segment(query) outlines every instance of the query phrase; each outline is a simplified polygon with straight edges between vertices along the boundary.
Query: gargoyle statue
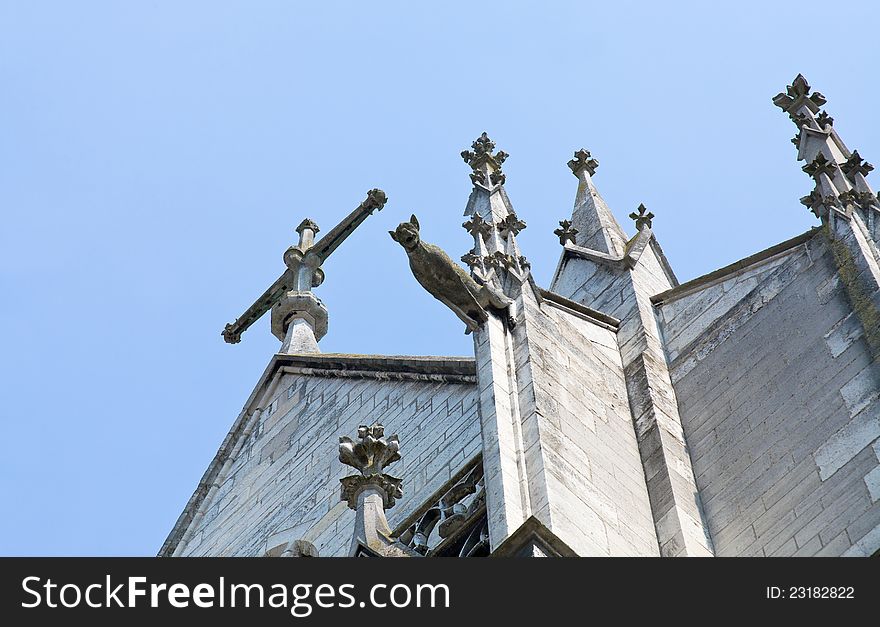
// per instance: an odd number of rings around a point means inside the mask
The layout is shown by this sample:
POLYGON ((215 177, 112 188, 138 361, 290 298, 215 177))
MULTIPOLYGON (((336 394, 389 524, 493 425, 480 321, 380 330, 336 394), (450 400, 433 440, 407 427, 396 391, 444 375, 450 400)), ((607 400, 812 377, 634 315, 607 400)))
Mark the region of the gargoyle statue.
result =
POLYGON ((416 279, 430 294, 450 308, 466 325, 466 333, 472 332, 488 319, 487 309, 504 311, 506 321, 512 326, 511 306, 514 302, 487 284, 480 285, 462 268, 457 264, 439 247, 420 240, 419 225, 416 215, 412 215, 410 221, 399 224, 395 231, 388 231, 392 238, 404 248, 408 256, 411 269, 416 279))

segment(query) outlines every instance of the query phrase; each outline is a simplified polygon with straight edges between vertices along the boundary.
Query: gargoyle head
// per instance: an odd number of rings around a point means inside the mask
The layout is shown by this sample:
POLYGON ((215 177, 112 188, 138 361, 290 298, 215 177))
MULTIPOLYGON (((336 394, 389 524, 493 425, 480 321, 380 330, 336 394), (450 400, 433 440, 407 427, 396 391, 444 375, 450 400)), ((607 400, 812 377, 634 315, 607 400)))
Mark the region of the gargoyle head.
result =
POLYGON ((402 245, 406 251, 410 252, 416 249, 420 241, 419 228, 419 223, 415 215, 411 215, 410 221, 399 224, 395 231, 389 231, 391 238, 402 245))

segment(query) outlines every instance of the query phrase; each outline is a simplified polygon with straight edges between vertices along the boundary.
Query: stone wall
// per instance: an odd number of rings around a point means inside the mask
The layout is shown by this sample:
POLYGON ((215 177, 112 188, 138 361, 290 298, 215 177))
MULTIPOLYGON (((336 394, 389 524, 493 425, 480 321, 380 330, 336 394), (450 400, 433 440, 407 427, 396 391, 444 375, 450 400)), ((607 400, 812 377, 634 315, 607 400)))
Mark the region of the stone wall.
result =
MULTIPOLYGON (((212 497, 194 505, 201 511, 192 529, 187 530, 176 554, 188 556, 259 556, 283 543, 303 538, 316 546, 321 556, 347 555, 352 536, 355 513, 340 501, 340 478, 353 473, 336 459, 339 435, 355 436, 359 424, 384 423, 387 434, 400 434, 402 459, 388 470, 404 480, 404 495, 388 513, 390 525, 396 526, 482 449, 474 385, 466 375, 460 382, 423 380, 435 375, 382 372, 382 364, 371 364, 372 372, 338 369, 331 370, 279 368, 273 380, 264 386, 269 392, 262 411, 237 452, 229 461, 229 468, 212 497)), ((473 372, 472 360, 467 367, 473 372)))
POLYGON ((522 362, 529 361, 537 412, 541 413, 540 433, 535 433, 525 455, 541 456, 547 476, 549 514, 553 530, 581 555, 656 556, 659 552, 643 470, 630 411, 616 333, 547 300, 526 319, 529 326, 527 349, 519 357, 522 362))
POLYGON ((880 521, 878 452, 880 431, 879 371, 845 290, 825 233, 816 230, 788 247, 702 285, 684 286, 657 300, 657 309, 668 353, 671 374, 703 504, 717 555, 834 555, 863 553, 880 521))

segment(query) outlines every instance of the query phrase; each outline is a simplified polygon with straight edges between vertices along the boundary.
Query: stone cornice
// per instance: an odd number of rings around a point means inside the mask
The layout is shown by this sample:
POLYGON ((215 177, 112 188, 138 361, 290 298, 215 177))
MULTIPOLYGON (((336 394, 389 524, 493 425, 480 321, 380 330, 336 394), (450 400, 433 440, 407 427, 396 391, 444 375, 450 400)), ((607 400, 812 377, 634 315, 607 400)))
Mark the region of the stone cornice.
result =
POLYGON ((724 280, 744 270, 766 262, 799 246, 810 239, 818 232, 820 228, 813 228, 802 234, 707 274, 684 283, 674 288, 651 297, 651 302, 656 306, 687 295, 724 280))
POLYGON ((540 295, 544 301, 556 307, 608 329, 616 332, 619 328, 620 322, 617 318, 587 307, 553 292, 538 287, 540 295))

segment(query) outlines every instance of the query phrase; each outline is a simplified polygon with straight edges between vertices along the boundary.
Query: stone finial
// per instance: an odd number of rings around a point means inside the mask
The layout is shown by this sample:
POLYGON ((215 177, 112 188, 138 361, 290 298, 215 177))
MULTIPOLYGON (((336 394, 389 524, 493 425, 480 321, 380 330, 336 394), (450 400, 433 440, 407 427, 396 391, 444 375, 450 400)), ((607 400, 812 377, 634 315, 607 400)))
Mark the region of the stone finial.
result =
POLYGON ((645 227, 650 228, 652 227, 652 221, 655 216, 652 212, 648 212, 644 204, 640 204, 636 212, 629 214, 629 217, 635 221, 636 229, 640 231, 645 227))
POLYGON ((568 166, 576 176, 580 170, 586 169, 590 176, 594 175, 599 163, 594 157, 593 159, 589 150, 581 149, 574 153, 574 158, 568 162, 568 166))
POLYGON ((358 427, 357 437, 361 442, 355 442, 346 435, 339 438, 339 460, 343 463, 353 467, 360 471, 362 475, 367 476, 382 473, 386 467, 401 459, 399 452, 399 441, 397 435, 388 436, 387 440, 384 436, 384 426, 378 423, 371 426, 362 425, 358 427))
POLYGON ((823 211, 823 207, 822 196, 817 190, 813 190, 810 194, 801 198, 800 202, 810 210, 817 218, 821 218, 823 211))
POLYGON ((462 224, 462 227, 466 229, 473 237, 479 234, 485 237, 489 237, 493 228, 493 224, 485 221, 480 215, 474 215, 472 218, 462 224))
POLYGON ((853 179, 858 173, 865 177, 874 169, 873 165, 867 162, 859 155, 858 151, 854 151, 844 164, 840 166, 849 179, 853 179))
MULTIPOLYGON (((239 331, 234 323, 227 323, 224 328, 223 332, 221 334, 225 341, 232 344, 241 342, 241 331, 239 331)), ((238 319, 235 320, 238 322, 238 319)))
POLYGON ((367 487, 378 488, 383 494, 383 502, 386 509, 392 507, 396 499, 402 496, 402 480, 383 473, 385 468, 400 459, 398 435, 384 438, 384 428, 380 423, 372 426, 362 425, 358 427, 359 442, 355 442, 347 436, 340 436, 339 441, 339 461, 356 469, 362 474, 348 476, 341 479, 341 500, 346 501, 351 509, 357 510, 358 495, 367 487))
POLYGON ((472 269, 478 267, 481 263, 481 257, 474 251, 476 250, 472 250, 467 253, 461 257, 461 261, 472 269))
POLYGON ((493 253, 485 257, 485 263, 488 265, 500 270, 505 269, 510 269, 516 265, 516 261, 512 255, 505 253, 500 250, 498 250, 493 253))
POLYGON ((508 232, 518 235, 522 230, 526 228, 526 223, 518 218, 515 213, 511 211, 505 218, 498 223, 498 229, 505 237, 508 232))
POLYGON ((576 244, 576 236, 579 232, 578 229, 574 228, 571 221, 567 220, 563 220, 559 222, 560 227, 552 232, 559 237, 560 243, 563 247, 568 240, 573 244, 576 244))
POLYGON ((367 191, 367 197, 362 205, 364 208, 371 211, 376 210, 381 210, 387 202, 387 196, 383 190, 376 188, 367 191))
POLYGON ((310 229, 314 234, 318 233, 320 230, 317 224, 313 220, 306 218, 296 227, 295 231, 301 236, 306 229, 310 229))
POLYGON ((832 178, 834 177, 837 165, 833 160, 828 160, 822 152, 818 153, 813 161, 802 167, 803 171, 812 177, 816 179, 822 174, 826 174, 832 178))
POLYGON ((838 198, 844 206, 851 204, 863 209, 867 209, 875 204, 877 199, 874 194, 868 191, 860 191, 854 188, 839 194, 838 198))
POLYGON ((792 84, 786 87, 786 92, 777 94, 772 100, 774 104, 790 114, 794 121, 794 116, 801 105, 806 105, 812 113, 817 113, 820 107, 827 102, 825 98, 821 93, 817 92, 810 93, 810 86, 802 74, 798 74, 792 82, 792 84))
POLYGON ((495 144, 484 131, 472 144, 472 150, 465 150, 460 153, 464 161, 472 168, 471 179, 474 184, 487 185, 487 176, 492 185, 502 185, 505 181, 505 176, 501 170, 501 166, 509 155, 503 151, 494 152, 495 144))
POLYGON ((472 144, 472 151, 465 150, 460 153, 465 162, 472 166, 478 165, 479 160, 491 158, 500 164, 507 158, 508 154, 501 151, 496 155, 492 155, 496 144, 488 137, 485 131, 472 144))
POLYGON ((827 112, 823 111, 822 110, 816 118, 819 128, 824 130, 827 127, 833 126, 834 120, 827 112))

